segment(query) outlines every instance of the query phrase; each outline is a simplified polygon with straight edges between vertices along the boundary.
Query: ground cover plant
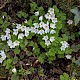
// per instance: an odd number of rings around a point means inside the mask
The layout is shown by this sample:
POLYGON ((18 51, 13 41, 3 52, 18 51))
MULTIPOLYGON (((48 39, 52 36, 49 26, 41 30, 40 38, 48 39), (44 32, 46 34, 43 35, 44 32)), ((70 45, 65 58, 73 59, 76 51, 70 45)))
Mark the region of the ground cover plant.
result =
MULTIPOLYGON (((49 7, 49 4, 45 9, 45 6, 42 7, 41 5, 39 6, 34 2, 33 1, 29 1, 28 12, 25 11, 27 10, 21 10, 24 6, 27 1, 21 2, 23 1, 18 2, 23 5, 20 8, 20 10, 16 11, 7 12, 5 6, 11 3, 10 1, 9 1, 4 4, 6 5, 0 8, 2 9, 0 17, 0 73, 1 78, 6 80, 36 80, 76 80, 80 79, 80 74, 79 76, 80 70, 80 64, 79 66, 80 60, 80 56, 79 52, 80 48, 80 37, 79 39, 80 33, 79 29, 80 30, 79 26, 80 18, 79 19, 80 12, 78 7, 75 7, 70 9, 70 13, 72 13, 72 15, 73 21, 72 19, 68 19, 67 15, 70 16, 64 12, 66 11, 64 11, 59 9, 58 6, 54 5, 51 7, 49 7), (12 12, 15 14, 14 16, 12 13, 12 12), (78 39, 78 43, 77 41, 78 39), (76 66, 76 70, 75 68, 76 66)), ((16 5, 16 0, 15 3, 16 5)))

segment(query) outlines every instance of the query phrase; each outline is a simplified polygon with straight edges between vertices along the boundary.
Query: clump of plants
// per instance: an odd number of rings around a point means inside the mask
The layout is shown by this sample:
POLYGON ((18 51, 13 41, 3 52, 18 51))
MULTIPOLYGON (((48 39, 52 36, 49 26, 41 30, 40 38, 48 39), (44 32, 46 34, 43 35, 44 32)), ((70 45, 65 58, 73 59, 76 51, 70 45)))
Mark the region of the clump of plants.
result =
MULTIPOLYGON (((64 28, 65 26, 66 15, 55 6, 52 6, 54 7, 48 9, 47 13, 46 14, 43 8, 44 7, 38 7, 36 3, 34 3, 34 2, 30 4, 31 10, 30 8, 30 13, 28 14, 22 11, 19 11, 16 16, 20 19, 23 18, 25 20, 19 23, 13 22, 15 23, 11 23, 5 15, 7 14, 1 16, 0 21, 1 28, 0 38, 0 64, 4 66, 6 66, 4 67, 10 71, 8 72, 12 75, 13 73, 12 79, 14 80, 19 79, 19 77, 15 75, 21 75, 25 76, 33 73, 34 72, 34 68, 26 69, 28 70, 23 69, 22 64, 21 61, 20 63, 21 65, 17 66, 15 65, 20 61, 24 59, 24 57, 35 56, 40 63, 42 63, 46 62, 50 63, 57 58, 62 58, 66 55, 67 55, 71 54, 72 50, 71 51, 70 46, 68 42, 68 35, 67 37, 64 33, 62 37, 60 32, 63 26, 64 28), (23 53, 23 55, 21 57, 20 55, 22 51, 23 53), (8 53, 11 52, 11 55, 8 53), (14 79, 15 78, 17 79, 14 79)), ((26 65, 28 65, 27 62, 26 65)))

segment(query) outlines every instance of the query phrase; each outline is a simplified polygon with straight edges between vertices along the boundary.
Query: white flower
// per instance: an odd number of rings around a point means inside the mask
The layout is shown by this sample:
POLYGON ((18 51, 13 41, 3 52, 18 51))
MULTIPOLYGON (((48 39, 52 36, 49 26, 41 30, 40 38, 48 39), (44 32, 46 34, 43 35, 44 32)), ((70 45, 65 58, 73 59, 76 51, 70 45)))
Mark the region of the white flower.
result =
POLYGON ((18 29, 13 29, 13 34, 17 36, 18 32, 18 29))
POLYGON ((51 23, 50 26, 51 28, 55 29, 56 28, 56 24, 51 23))
POLYGON ((2 18, 4 19, 5 17, 3 14, 2 18))
POLYGON ((43 33, 44 35, 44 29, 43 31, 42 29, 38 31, 38 34, 42 35, 43 33))
POLYGON ((22 25, 24 26, 21 26, 21 30, 22 32, 25 31, 26 27, 27 26, 22 25))
POLYGON ((7 34, 5 35, 8 40, 11 39, 11 35, 9 34, 7 34))
POLYGON ((16 68, 13 68, 12 71, 14 73, 18 72, 17 71, 16 68))
POLYGON ((2 49, 0 52, 1 57, 0 58, 0 62, 1 64, 6 57, 5 53, 2 49))
POLYGON ((21 33, 18 35, 18 39, 23 39, 24 35, 25 34, 21 33))
POLYGON ((46 40, 45 43, 45 45, 49 46, 51 44, 49 40, 46 40))
POLYGON ((64 50, 69 47, 69 46, 68 42, 64 41, 59 42, 62 44, 62 45, 60 49, 63 50, 64 50))
POLYGON ((28 37, 29 35, 29 30, 26 29, 25 32, 25 36, 28 37))
POLYGON ((38 11, 34 13, 36 15, 34 16, 39 16, 39 11, 38 11))
POLYGON ((34 28, 39 28, 39 24, 37 23, 32 24, 34 25, 34 28))
POLYGON ((4 62, 3 61, 2 57, 1 59, 0 57, 0 63, 4 62))
POLYGON ((43 16, 40 16, 39 19, 41 22, 43 20, 43 16))
POLYGON ((30 30, 31 32, 31 28, 27 27, 26 28, 25 30, 29 32, 30 30))
POLYGON ((6 36, 5 35, 1 35, 2 42, 3 41, 7 40, 6 39, 6 36))
POLYGON ((55 39, 53 35, 51 38, 50 36, 50 40, 51 42, 55 41, 55 39))
POLYGON ((54 13, 54 9, 52 8, 51 8, 47 11, 51 14, 53 14, 54 13))
POLYGON ((48 36, 47 35, 43 37, 42 40, 48 41, 46 40, 48 40, 48 36))
POLYGON ((67 22, 69 25, 73 24, 73 21, 72 20, 68 20, 67 22))
POLYGON ((31 27, 31 33, 36 33, 34 34, 38 33, 38 29, 36 29, 33 27, 31 27))
POLYGON ((4 50, 1 50, 0 53, 0 54, 4 60, 6 57, 4 50))
POLYGON ((12 43, 12 41, 10 40, 7 41, 8 46, 10 46, 12 43))
POLYGON ((45 18, 49 20, 51 19, 51 17, 50 13, 48 13, 44 15, 45 18))
POLYGON ((8 28, 7 27, 5 32, 6 34, 10 33, 10 29, 8 28))
POLYGON ((53 34, 57 32, 55 30, 51 30, 50 33, 51 34, 53 34))
POLYGON ((12 23, 12 25, 15 25, 15 23, 12 23))
POLYGON ((67 60, 68 59, 71 59, 71 55, 66 55, 67 60))
POLYGON ((20 46, 19 45, 20 42, 16 40, 13 44, 16 46, 20 46))
POLYGON ((16 24, 16 28, 19 29, 21 29, 21 24, 16 24))
POLYGON ((48 28, 46 28, 45 31, 45 33, 49 33, 50 29, 48 28))
POLYGON ((49 25, 47 24, 46 23, 43 27, 45 31, 45 33, 49 33, 50 29, 49 31, 49 25))
POLYGON ((69 45, 68 42, 64 41, 59 42, 63 45, 61 46, 64 46, 66 49, 69 45))
POLYGON ((11 40, 8 40, 7 43, 10 48, 15 48, 14 42, 13 44, 11 40))
POLYGON ((61 51, 65 51, 65 47, 63 46, 60 47, 61 51))
POLYGON ((31 27, 31 33, 35 33, 35 28, 33 27, 31 27))
POLYGON ((58 19, 56 18, 54 18, 52 19, 51 19, 54 24, 59 21, 56 20, 58 19))
POLYGON ((45 24, 45 23, 41 21, 39 24, 40 28, 42 28, 45 24))
POLYGON ((27 23, 27 20, 25 20, 24 23, 27 23))
POLYGON ((50 14, 51 20, 55 19, 55 14, 51 14, 51 16, 50 14))

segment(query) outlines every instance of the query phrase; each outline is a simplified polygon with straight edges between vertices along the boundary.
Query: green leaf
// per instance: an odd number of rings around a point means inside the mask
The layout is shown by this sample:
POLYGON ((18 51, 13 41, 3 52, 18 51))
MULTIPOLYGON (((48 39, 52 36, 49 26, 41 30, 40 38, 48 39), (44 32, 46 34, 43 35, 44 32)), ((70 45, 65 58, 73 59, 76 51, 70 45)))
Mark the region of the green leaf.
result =
POLYGON ((3 24, 3 21, 0 17, 0 24, 3 24))
POLYGON ((68 40, 68 36, 65 34, 62 35, 64 41, 67 41, 68 40))
POLYGON ((62 75, 60 75, 60 80, 65 80, 64 76, 62 75))
POLYGON ((80 48, 78 48, 78 45, 73 44, 71 47, 71 49, 74 51, 72 52, 77 52, 80 48))
POLYGON ((75 25, 75 26, 79 23, 80 19, 80 12, 76 6, 74 9, 71 9, 71 12, 76 15, 74 17, 75 25))
POLYGON ((31 41, 29 42, 29 46, 30 46, 34 47, 34 43, 35 42, 31 41))
POLYGON ((15 40, 17 40, 17 36, 13 35, 11 35, 11 39, 13 43, 15 40))
POLYGON ((80 67, 80 57, 78 57, 78 60, 74 61, 74 63, 80 67))
POLYGON ((47 52, 47 56, 55 56, 56 51, 53 49, 49 49, 48 54, 47 52))
POLYGON ((12 59, 8 59, 4 61, 3 66, 6 66, 6 69, 10 69, 12 67, 11 63, 12 65, 12 59))
POLYGON ((34 54, 37 56, 39 55, 40 51, 41 50, 37 47, 33 47, 34 54))
POLYGON ((62 24, 59 20, 56 24, 57 29, 61 29, 62 28, 62 24))
POLYGON ((41 68, 38 72, 39 76, 44 76, 43 68, 42 70, 41 68))
POLYGON ((12 63, 12 59, 7 59, 7 64, 10 63, 8 64, 12 63))
POLYGON ((45 54, 44 52, 42 55, 41 53, 39 57, 38 58, 39 62, 44 63, 46 55, 45 54))
POLYGON ((29 69, 31 72, 32 74, 34 72, 34 68, 32 67, 29 69))
POLYGON ((16 47, 14 50, 15 55, 16 54, 19 54, 20 53, 20 49, 16 47))
POLYGON ((61 16, 60 19, 62 21, 66 20, 66 16, 61 16))
POLYGON ((26 14, 26 12, 19 11, 17 14, 18 17, 20 18, 24 17, 22 18, 27 18, 28 14, 26 14))
POLYGON ((12 80, 19 80, 19 76, 15 75, 17 74, 12 74, 11 79, 12 80))
POLYGON ((56 59, 56 56, 47 56, 48 58, 49 63, 53 63, 51 62, 56 59))
POLYGON ((58 54, 58 58, 64 58, 64 54, 58 54))
POLYGON ((42 6, 38 8, 39 13, 40 15, 44 15, 44 8, 42 6))
POLYGON ((70 10, 70 11, 76 15, 80 14, 79 13, 78 8, 76 6, 75 8, 70 10))
POLYGON ((13 64, 16 64, 18 61, 18 57, 15 56, 13 59, 13 64))
POLYGON ((40 44, 44 49, 46 46, 44 42, 42 41, 41 40, 40 44))
POLYGON ((24 43, 20 43, 20 46, 23 51, 26 47, 24 43))
POLYGON ((60 10, 56 7, 58 6, 53 6, 54 10, 54 11, 58 13, 59 11, 60 10))
POLYGON ((32 26, 32 20, 30 18, 27 23, 29 26, 32 26))
POLYGON ((65 80, 69 80, 69 75, 67 73, 63 73, 63 75, 65 79, 65 80))
POLYGON ((3 50, 8 51, 9 50, 9 46, 8 45, 4 43, 0 43, 0 50, 3 50))
POLYGON ((79 23, 80 19, 80 15, 76 15, 75 17, 74 15, 75 26, 79 23))
POLYGON ((4 26, 5 30, 10 24, 10 22, 5 21, 2 25, 1 27, 3 28, 4 26))
POLYGON ((31 13, 35 13, 33 12, 38 9, 36 8, 38 7, 36 3, 35 2, 31 2, 33 3, 30 3, 31 11, 30 9, 31 13))
POLYGON ((64 54, 64 51, 58 50, 58 54, 64 54))

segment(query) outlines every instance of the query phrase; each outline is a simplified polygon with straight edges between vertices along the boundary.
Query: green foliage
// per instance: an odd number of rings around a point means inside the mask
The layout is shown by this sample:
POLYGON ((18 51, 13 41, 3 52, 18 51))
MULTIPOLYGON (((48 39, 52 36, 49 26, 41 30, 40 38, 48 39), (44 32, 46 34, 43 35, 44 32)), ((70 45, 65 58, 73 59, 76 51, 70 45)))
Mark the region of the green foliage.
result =
POLYGON ((20 50, 17 46, 14 50, 15 55, 16 54, 19 54, 20 52, 20 50))
POLYGON ((70 78, 68 74, 67 73, 63 73, 63 75, 60 75, 60 80, 70 80, 70 78))
POLYGON ((72 8, 71 11, 75 16, 74 17, 75 26, 79 23, 80 19, 80 12, 76 6, 73 10, 72 8))
POLYGON ((40 56, 38 58, 39 62, 44 63, 45 61, 46 56, 45 53, 44 53, 40 54, 40 56))
POLYGON ((73 52, 77 52, 80 48, 80 44, 73 44, 71 47, 73 52))
POLYGON ((3 24, 3 19, 0 18, 0 24, 3 24))
POLYGON ((27 70, 23 69, 23 68, 22 66, 20 70, 19 68, 19 75, 21 75, 25 77, 27 77, 30 73, 31 75, 34 71, 34 67, 33 69, 32 67, 27 70))
POLYGON ((11 23, 6 21, 2 23, 4 24, 1 25, 1 28, 4 28, 4 32, 5 30, 10 24, 11 23))
POLYGON ((12 59, 8 59, 4 61, 3 66, 6 66, 6 69, 10 69, 12 66, 12 59))
POLYGON ((0 43, 0 50, 4 50, 7 51, 9 50, 9 46, 7 45, 5 44, 7 43, 0 43))
POLYGON ((80 66, 80 57, 77 58, 79 59, 73 62, 77 65, 78 65, 79 68, 80 66))
POLYGON ((20 18, 27 18, 28 14, 24 13, 26 12, 20 11, 17 13, 17 16, 20 18))
POLYGON ((40 76, 44 76, 43 69, 39 69, 41 70, 38 70, 38 75, 40 76))
MULTIPOLYGON (((65 14, 56 7, 58 6, 53 6, 54 13, 53 17, 55 14, 55 20, 54 18, 53 23, 51 19, 50 20, 46 19, 45 14, 46 14, 43 7, 41 5, 39 8, 35 2, 31 2, 33 3, 30 3, 30 9, 31 7, 29 14, 29 15, 22 11, 20 11, 16 14, 17 16, 20 20, 25 18, 27 20, 26 24, 24 20, 24 22, 19 22, 22 24, 19 24, 15 22, 14 23, 14 27, 13 24, 12 26, 13 22, 11 22, 7 19, 5 20, 1 18, 0 19, 1 30, 2 30, 0 34, 3 35, 3 34, 5 35, 6 33, 5 31, 7 27, 8 28, 10 29, 10 33, 7 33, 11 35, 11 36, 10 40, 13 41, 8 43, 9 40, 6 37, 6 40, 1 40, 0 38, 0 50, 4 50, 5 52, 12 51, 14 52, 9 55, 12 57, 8 57, 8 55, 5 61, 4 59, 3 66, 5 66, 7 70, 8 69, 12 70, 13 66, 14 67, 17 69, 17 73, 13 75, 11 70, 10 74, 12 74, 12 75, 11 79, 14 80, 18 80, 19 78, 18 74, 19 75, 26 77, 29 75, 30 75, 34 72, 34 68, 32 67, 28 67, 28 69, 24 69, 23 65, 24 66, 27 66, 25 60, 26 60, 27 61, 26 57, 27 58, 31 56, 31 57, 33 56, 37 58, 40 63, 49 62, 47 63, 51 63, 56 59, 56 55, 59 58, 64 58, 64 54, 71 54, 72 50, 71 51, 70 47, 67 47, 63 50, 61 50, 62 43, 60 42, 62 41, 67 43, 64 45, 68 44, 67 42, 69 38, 65 33, 61 35, 60 30, 61 30, 64 25, 65 27, 66 14, 65 14), (34 23, 37 23, 39 26, 39 28, 34 28, 34 23), (55 29, 51 28, 51 22, 54 25, 55 23, 55 26, 53 27, 57 27, 55 29), (39 11, 39 15, 37 17, 34 13, 37 11, 39 11), (48 37, 48 40, 43 40, 43 37, 46 36, 48 37), (42 33, 41 31, 39 35, 39 31, 41 30, 43 29, 44 33, 45 34, 40 34, 42 33), (49 26, 49 32, 46 31, 47 27, 48 26, 44 26, 47 25, 49 26), (40 22, 42 22, 45 24, 42 26, 40 27, 40 22), (38 19, 42 16, 43 16, 43 19, 41 20, 38 19), (55 31, 54 33, 50 33, 51 30, 55 31), (13 30, 13 29, 18 30, 18 32, 13 30), (17 34, 18 35, 13 34, 13 32, 17 34), (15 41, 18 41, 16 44, 15 41), (25 53, 27 54, 24 55, 24 53, 25 53), (23 51, 23 53, 20 52, 23 51), (18 69, 16 68, 17 66, 18 68, 18 69), (49 21, 49 25, 48 23, 49 21), (24 58, 25 55, 25 59, 24 58), (19 58, 20 56, 20 60, 19 58), (23 61, 20 61, 21 60, 23 61)), ((62 75, 61 75, 60 79, 63 80, 66 78, 66 80, 68 80, 69 76, 65 73, 62 75)), ((38 75, 40 76, 44 76, 43 71, 43 69, 42 69, 38 71, 38 75)), ((47 17, 51 18, 51 14, 49 14, 49 17, 47 14, 47 17)), ((3 38, 5 37, 4 35, 3 38)), ((38 27, 37 25, 36 27, 38 27)), ((79 47, 78 45, 77 47, 79 47)))
POLYGON ((44 49, 46 46, 44 42, 42 41, 41 40, 40 44, 44 49))
POLYGON ((44 8, 42 6, 38 8, 38 10, 40 13, 40 15, 43 15, 44 13, 44 8))
POLYGON ((17 74, 12 74, 11 79, 12 80, 19 80, 19 76, 15 75, 17 74))
POLYGON ((30 11, 31 13, 35 13, 33 12, 38 9, 36 8, 38 7, 36 3, 35 2, 31 2, 33 3, 30 3, 31 10, 30 11))

